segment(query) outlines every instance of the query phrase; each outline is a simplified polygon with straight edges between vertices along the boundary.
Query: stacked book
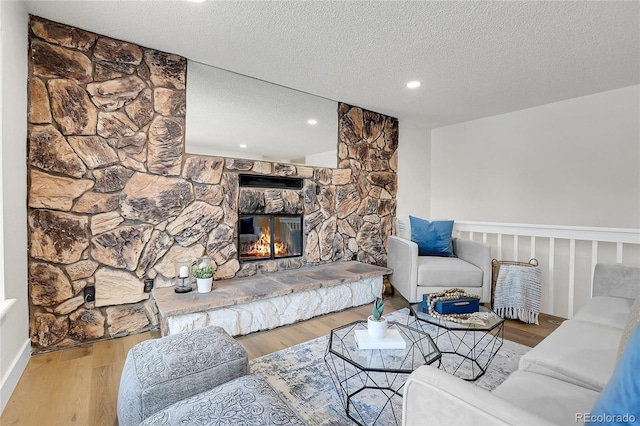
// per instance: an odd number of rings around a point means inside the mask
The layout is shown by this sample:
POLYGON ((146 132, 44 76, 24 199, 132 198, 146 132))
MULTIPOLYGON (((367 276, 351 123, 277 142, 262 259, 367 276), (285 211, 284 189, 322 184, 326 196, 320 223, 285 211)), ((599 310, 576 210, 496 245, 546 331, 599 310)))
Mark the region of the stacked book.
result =
POLYGON ((355 339, 359 349, 406 349, 406 342, 402 337, 400 333, 397 329, 391 328, 387 330, 385 337, 381 338, 375 338, 370 336, 367 330, 355 330, 355 339))

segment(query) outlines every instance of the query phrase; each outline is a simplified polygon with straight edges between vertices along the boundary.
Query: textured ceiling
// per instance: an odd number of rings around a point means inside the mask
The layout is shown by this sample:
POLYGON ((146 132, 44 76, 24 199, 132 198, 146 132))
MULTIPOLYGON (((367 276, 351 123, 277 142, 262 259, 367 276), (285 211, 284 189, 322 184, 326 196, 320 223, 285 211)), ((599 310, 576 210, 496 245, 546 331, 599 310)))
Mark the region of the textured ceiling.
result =
POLYGON ((612 2, 573 1, 491 2, 342 2, 338 1, 270 2, 104 1, 25 1, 29 13, 116 38, 184 56, 193 60, 397 117, 423 127, 433 128, 640 83, 640 3, 636 1, 612 2), (413 92, 404 86, 408 80, 421 80, 422 86, 413 92))

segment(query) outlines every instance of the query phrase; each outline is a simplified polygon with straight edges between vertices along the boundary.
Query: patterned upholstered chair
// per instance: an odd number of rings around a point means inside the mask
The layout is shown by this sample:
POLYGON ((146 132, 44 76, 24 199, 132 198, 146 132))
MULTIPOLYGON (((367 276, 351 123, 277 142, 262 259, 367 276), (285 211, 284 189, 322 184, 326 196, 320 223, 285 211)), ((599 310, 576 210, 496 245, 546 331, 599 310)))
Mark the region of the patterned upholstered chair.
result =
POLYGON ((260 376, 248 375, 248 359, 246 351, 220 327, 208 327, 161 338, 144 341, 135 346, 129 351, 122 374, 118 398, 118 418, 120 426, 155 425, 215 424, 220 421, 226 424, 277 424, 300 425, 305 424, 274 389, 260 376))

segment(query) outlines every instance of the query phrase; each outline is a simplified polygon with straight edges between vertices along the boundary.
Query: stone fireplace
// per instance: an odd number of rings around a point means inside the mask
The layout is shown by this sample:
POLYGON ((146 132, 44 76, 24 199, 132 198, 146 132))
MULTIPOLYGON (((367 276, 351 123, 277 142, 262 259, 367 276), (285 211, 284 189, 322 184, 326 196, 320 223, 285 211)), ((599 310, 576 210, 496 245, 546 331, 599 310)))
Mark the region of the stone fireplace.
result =
POLYGON ((297 178, 240 174, 239 178, 238 225, 238 258, 240 262, 263 260, 273 260, 303 256, 303 214, 304 210, 302 188, 303 190, 303 179, 297 178))
POLYGON ((240 262, 277 259, 302 256, 303 252, 302 215, 261 214, 239 215, 238 246, 238 254, 240 262))
MULTIPOLYGON (((362 262, 385 266, 387 237, 393 232, 396 207, 398 119, 341 103, 338 112, 338 169, 272 162, 193 155, 184 152, 187 62, 184 58, 31 16, 29 32, 28 195, 30 334, 34 353, 117 337, 158 327, 157 307, 152 295, 144 292, 144 278, 154 279, 155 289, 173 286, 174 260, 210 255, 217 269, 216 280, 257 276, 261 273, 320 265, 357 258, 362 262), (300 255, 240 263, 240 218, 265 215, 300 218, 299 225, 280 220, 285 227, 301 227, 300 255), (297 186, 244 186, 245 175, 296 180, 297 186), (91 323, 86 321, 85 288, 94 286, 96 300, 91 323)), ((298 251, 294 236, 289 244, 298 251)))

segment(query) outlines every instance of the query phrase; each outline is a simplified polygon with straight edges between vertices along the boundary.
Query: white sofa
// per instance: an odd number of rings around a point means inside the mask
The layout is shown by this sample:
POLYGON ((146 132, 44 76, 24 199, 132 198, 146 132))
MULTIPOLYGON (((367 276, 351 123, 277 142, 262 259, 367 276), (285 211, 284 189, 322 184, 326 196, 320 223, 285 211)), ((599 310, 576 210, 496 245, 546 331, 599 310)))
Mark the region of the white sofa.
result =
POLYGON ((637 320, 639 303, 634 301, 640 295, 640 268, 598 264, 595 268, 593 298, 570 320, 566 321, 550 335, 520 359, 519 368, 491 393, 432 366, 421 367, 411 374, 404 388, 403 409, 403 425, 451 425, 502 424, 531 425, 584 423, 577 417, 577 413, 589 413, 599 395, 613 373, 618 356, 619 344, 627 323, 634 324, 637 320))
POLYGON ((421 302, 424 294, 438 292, 448 288, 461 288, 469 293, 475 294, 481 297, 480 303, 489 303, 491 299, 491 247, 483 243, 457 238, 452 239, 453 251, 456 257, 418 256, 418 245, 411 240, 411 231, 409 219, 398 219, 396 223, 397 231, 397 236, 388 236, 388 254, 387 267, 394 271, 389 277, 391 285, 406 299, 411 303, 421 302))

